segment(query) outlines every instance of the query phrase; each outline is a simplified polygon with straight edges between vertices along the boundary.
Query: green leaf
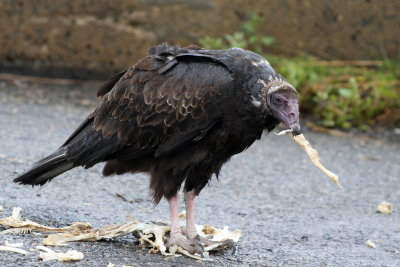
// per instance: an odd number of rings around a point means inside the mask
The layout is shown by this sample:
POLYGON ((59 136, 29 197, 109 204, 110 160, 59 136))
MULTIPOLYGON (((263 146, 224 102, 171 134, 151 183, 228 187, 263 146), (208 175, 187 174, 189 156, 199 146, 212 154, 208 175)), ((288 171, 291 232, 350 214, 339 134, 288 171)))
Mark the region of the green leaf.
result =
POLYGON ((334 121, 329 119, 326 119, 322 121, 322 124, 327 127, 331 127, 335 126, 335 122, 334 121))
POLYGON ((267 46, 268 46, 274 43, 275 42, 275 38, 269 36, 265 36, 261 38, 261 43, 267 46))
POLYGON ((347 88, 339 88, 338 91, 341 96, 346 98, 350 98, 352 95, 352 90, 347 88))

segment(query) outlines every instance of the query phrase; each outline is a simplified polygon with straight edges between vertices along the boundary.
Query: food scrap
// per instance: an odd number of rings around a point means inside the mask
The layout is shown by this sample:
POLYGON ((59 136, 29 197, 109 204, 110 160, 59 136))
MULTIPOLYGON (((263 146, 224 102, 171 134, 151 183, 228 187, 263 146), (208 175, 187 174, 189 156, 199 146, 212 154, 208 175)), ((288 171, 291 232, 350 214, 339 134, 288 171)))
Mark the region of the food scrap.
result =
MULTIPOLYGON (((165 243, 168 238, 171 227, 167 224, 163 223, 148 224, 140 222, 133 218, 128 223, 119 225, 109 226, 98 229, 93 229, 89 223, 76 222, 70 226, 59 228, 49 227, 27 220, 22 220, 20 214, 21 208, 14 208, 12 216, 0 219, 0 225, 10 228, 1 232, 0 234, 11 233, 21 233, 40 232, 47 233, 52 232, 55 234, 50 234, 43 240, 43 244, 47 246, 61 246, 68 242, 77 241, 95 241, 117 237, 130 234, 134 234, 138 239, 139 243, 143 248, 147 248, 152 253, 160 253, 166 256, 176 255, 177 253, 201 260, 209 260, 209 258, 203 258, 197 255, 193 255, 179 247, 173 246, 167 250, 165 243)), ((237 243, 241 235, 241 231, 229 231, 227 226, 221 229, 209 226, 196 225, 199 235, 221 243, 214 244, 204 247, 204 257, 208 256, 208 251, 215 251, 224 248, 224 241, 230 239, 237 243)), ((44 254, 46 260, 56 256, 44 254)), ((66 252, 69 256, 73 257, 78 254, 66 252)), ((49 249, 45 247, 47 253, 51 253, 49 249)), ((43 249, 43 246, 38 247, 43 249)))
POLYGON ((393 211, 393 207, 391 203, 384 201, 382 201, 378 206, 378 210, 376 210, 380 213, 387 214, 391 214, 393 211))
POLYGON ((279 136, 284 135, 289 132, 293 132, 293 130, 291 129, 286 129, 288 130, 284 130, 278 133, 274 133, 274 134, 279 136))
POLYGON ((1 232, 0 234, 17 233, 43 232, 70 232, 75 230, 76 228, 83 229, 90 227, 90 224, 80 223, 76 223, 70 226, 62 228, 57 228, 45 226, 29 220, 22 220, 20 212, 21 212, 21 208, 17 207, 13 208, 12 215, 8 217, 0 219, 0 225, 10 228, 1 232))
POLYGON ((368 247, 372 248, 376 248, 376 244, 370 240, 366 240, 368 241, 366 243, 368 247))
MULTIPOLYGON (((303 134, 299 134, 301 135, 296 135, 293 137, 296 143, 300 145, 302 149, 306 152, 313 164, 326 174, 333 182, 343 190, 343 188, 340 184, 338 175, 335 174, 324 167, 321 163, 318 154, 317 150, 313 148, 310 144, 306 139, 303 134)), ((289 129, 290 130, 285 130, 275 135, 283 135, 289 132, 293 131, 289 129)))
POLYGON ((23 243, 18 243, 12 244, 7 241, 6 240, 4 246, 2 245, 0 245, 0 251, 4 251, 13 252, 25 255, 29 254, 27 253, 29 252, 20 248, 23 247, 23 243))
POLYGON ((70 261, 79 261, 83 259, 84 257, 83 253, 79 252, 75 250, 68 250, 68 251, 64 253, 60 252, 56 252, 44 246, 37 246, 36 249, 40 250, 45 252, 41 252, 39 256, 43 261, 56 260, 65 262, 70 261))

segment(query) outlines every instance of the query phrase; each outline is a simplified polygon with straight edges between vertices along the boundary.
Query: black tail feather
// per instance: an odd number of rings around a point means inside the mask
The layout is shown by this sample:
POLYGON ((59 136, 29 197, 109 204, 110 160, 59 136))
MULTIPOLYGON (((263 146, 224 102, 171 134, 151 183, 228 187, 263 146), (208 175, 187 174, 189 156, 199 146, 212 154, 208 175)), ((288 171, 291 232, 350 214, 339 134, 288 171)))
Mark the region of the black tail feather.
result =
POLYGON ((38 162, 28 171, 22 175, 14 179, 14 182, 22 184, 37 185, 44 185, 44 184, 60 174, 73 168, 74 164, 68 161, 66 154, 66 148, 62 147, 56 151, 52 154, 44 158, 38 162))

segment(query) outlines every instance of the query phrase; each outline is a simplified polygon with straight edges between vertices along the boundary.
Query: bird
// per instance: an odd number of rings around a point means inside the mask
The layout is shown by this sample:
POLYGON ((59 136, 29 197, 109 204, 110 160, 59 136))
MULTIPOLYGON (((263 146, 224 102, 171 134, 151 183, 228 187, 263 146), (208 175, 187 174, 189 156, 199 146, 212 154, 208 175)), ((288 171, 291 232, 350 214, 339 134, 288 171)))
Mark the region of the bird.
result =
POLYGON ((299 112, 299 96, 297 90, 278 73, 272 67, 264 57, 251 51, 238 48, 232 48, 224 50, 208 50, 194 45, 182 47, 165 43, 148 49, 148 54, 131 67, 111 77, 98 91, 99 104, 57 150, 34 164, 32 168, 16 178, 14 182, 27 185, 43 185, 62 173, 79 166, 87 169, 99 163, 105 163, 102 173, 105 176, 129 173, 148 173, 150 177, 150 190, 153 202, 157 204, 164 198, 168 201, 171 224, 170 236, 166 246, 177 245, 191 253, 202 253, 202 245, 208 240, 200 240, 195 225, 194 205, 196 197, 214 176, 218 177, 222 167, 232 156, 245 150, 261 137, 264 132, 268 133, 281 123, 292 130, 294 136, 300 133, 299 112), (179 193, 182 188, 186 212, 186 228, 181 229, 178 217, 179 193))

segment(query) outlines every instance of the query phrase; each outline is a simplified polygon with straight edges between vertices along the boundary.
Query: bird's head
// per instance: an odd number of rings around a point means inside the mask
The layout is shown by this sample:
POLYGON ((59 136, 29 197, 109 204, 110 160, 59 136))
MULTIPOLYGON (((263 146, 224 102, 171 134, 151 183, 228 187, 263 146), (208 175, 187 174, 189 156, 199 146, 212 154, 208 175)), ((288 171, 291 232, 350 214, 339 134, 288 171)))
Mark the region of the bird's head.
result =
POLYGON ((293 86, 288 83, 284 81, 272 81, 264 86, 263 91, 265 92, 266 104, 272 116, 278 120, 283 123, 288 127, 293 130, 293 134, 296 135, 300 134, 299 113, 299 99, 298 94, 296 90, 293 86))

